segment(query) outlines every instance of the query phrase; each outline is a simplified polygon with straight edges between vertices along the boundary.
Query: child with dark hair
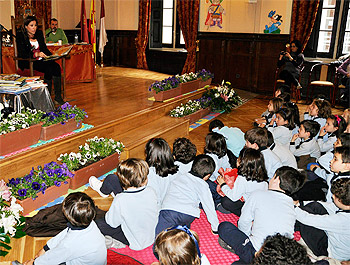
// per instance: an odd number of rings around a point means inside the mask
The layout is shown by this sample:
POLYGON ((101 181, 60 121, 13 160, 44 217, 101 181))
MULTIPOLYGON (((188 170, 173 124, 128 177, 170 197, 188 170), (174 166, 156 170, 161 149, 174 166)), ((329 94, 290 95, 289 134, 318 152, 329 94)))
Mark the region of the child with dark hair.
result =
POLYGON ((337 140, 337 136, 338 136, 342 133, 343 133, 346 127, 346 123, 343 117, 338 115, 331 115, 327 120, 326 124, 325 126, 321 128, 318 138, 317 142, 320 148, 321 153, 324 153, 328 151, 332 151, 334 142, 337 140))
POLYGON ((283 105, 288 104, 286 103, 290 103, 291 99, 291 97, 290 93, 289 93, 286 92, 282 93, 275 97, 278 97, 282 99, 283 101, 283 105))
POLYGON ((255 119, 256 124, 260 126, 261 125, 269 125, 272 119, 275 115, 275 111, 276 112, 282 107, 283 103, 283 99, 279 98, 280 97, 276 97, 271 99, 270 99, 267 107, 267 111, 264 112, 261 116, 261 118, 259 118, 255 119))
POLYGON ((296 134, 297 133, 300 126, 300 117, 298 105, 292 102, 291 102, 283 104, 285 105, 282 106, 288 108, 292 111, 292 119, 295 126, 293 130, 292 131, 292 135, 296 134))
POLYGON ((242 213, 238 222, 238 228, 233 224, 229 222, 222 222, 219 226, 219 236, 240 258, 244 263, 250 263, 253 259, 255 254, 261 247, 266 237, 278 233, 282 234, 293 239, 294 225, 296 220, 294 211, 293 194, 299 190, 305 181, 305 176, 295 169, 288 167, 281 167, 276 171, 275 175, 269 182, 269 190, 258 190, 253 192, 245 203, 242 209, 242 213))
POLYGON ((117 168, 117 173, 123 192, 116 195, 104 219, 100 219, 96 221, 99 228, 105 236, 109 236, 116 240, 115 244, 118 243, 119 247, 127 245, 134 250, 141 250, 153 244, 155 234, 154 231, 156 226, 159 209, 157 202, 157 196, 153 188, 147 186, 149 168, 147 163, 141 159, 131 158, 120 163, 117 168))
POLYGON ((27 265, 36 264, 34 265, 61 264, 102 265, 107 264, 107 251, 104 237, 93 220, 96 214, 96 210, 94 202, 87 194, 79 192, 68 194, 68 196, 64 199, 62 210, 68 221, 67 228, 54 237, 50 239, 44 247, 37 253, 35 260, 31 260, 23 263, 27 265))
POLYGON ((317 98, 313 100, 313 101, 307 108, 306 112, 304 114, 304 120, 312 120, 318 122, 321 128, 325 126, 327 119, 332 113, 331 108, 331 104, 326 100, 317 98))
MULTIPOLYGON (((237 158, 241 150, 244 146, 245 145, 244 134, 240 129, 236 127, 232 127, 224 126, 223 122, 217 119, 216 119, 212 121, 211 120, 209 127, 209 131, 218 133, 224 136, 225 138, 228 151, 231 151, 233 155, 237 158)), ((230 159, 230 155, 228 152, 229 159, 230 159)), ((231 161, 230 160, 231 165, 232 165, 231 161)))
POLYGON ((270 123, 267 127, 267 128, 273 135, 274 141, 282 145, 289 145, 290 141, 292 137, 292 131, 295 127, 293 119, 293 113, 291 109, 285 108, 280 108, 276 113, 276 117, 272 119, 270 123), (274 127, 274 124, 276 124, 276 127, 274 127))
POLYGON ((179 175, 173 180, 163 201, 162 207, 158 219, 158 223, 156 229, 156 234, 157 234, 166 229, 178 225, 186 225, 188 228, 194 220, 200 217, 200 211, 199 204, 201 204, 211 226, 213 232, 217 232, 219 223, 211 193, 207 181, 215 169, 215 162, 210 156, 201 154, 195 157, 190 173, 179 175))
MULTIPOLYGON (((350 176, 348 173, 347 177, 338 178, 331 183, 331 191, 334 204, 325 202, 313 202, 309 204, 295 208, 296 217, 298 221, 296 228, 300 230, 302 239, 311 250, 315 256, 324 256, 339 260, 340 261, 350 261, 350 213, 350 176)), ((333 164, 338 163, 339 165, 332 167, 337 167, 344 162, 334 161, 333 164)), ((350 168, 350 160, 347 163, 348 171, 350 168)), ((345 149, 344 147, 340 147, 338 148, 345 149)))
POLYGON ((145 148, 146 158, 146 162, 148 163, 149 167, 148 182, 147 186, 151 187, 157 192, 158 203, 160 207, 169 186, 171 182, 177 175, 179 166, 175 164, 174 158, 171 151, 170 147, 164 139, 160 138, 151 138, 146 144, 145 148))
POLYGON ((284 93, 288 93, 289 95, 290 91, 290 86, 284 84, 280 86, 276 89, 274 96, 277 97, 282 94, 284 93))
POLYGON ((155 252, 158 256, 160 262, 155 262, 150 265, 163 265, 180 264, 203 265, 210 265, 209 261, 205 255, 201 253, 199 243, 199 238, 197 233, 189 229, 185 226, 176 226, 161 232, 157 237, 155 243, 155 252))
POLYGON ((282 164, 282 166, 288 166, 297 169, 297 164, 295 156, 293 155, 289 149, 289 144, 288 147, 287 147, 278 143, 275 143, 274 140, 272 133, 269 131, 267 131, 268 137, 268 143, 267 147, 279 158, 282 164))
POLYGON ((267 130, 265 128, 261 128, 257 127, 250 130, 246 132, 245 137, 246 143, 246 147, 255 149, 261 151, 264 157, 266 171, 267 171, 268 178, 270 179, 274 176, 275 172, 278 168, 282 166, 282 164, 280 160, 271 150, 267 148, 268 140, 267 130))
POLYGON ((294 135, 293 136, 290 143, 290 150, 296 158, 298 163, 298 167, 301 169, 306 169, 308 163, 313 163, 319 158, 321 154, 318 145, 316 141, 316 135, 318 134, 320 125, 315 121, 311 120, 304 120, 301 124, 299 129, 299 133, 294 135))
POLYGON ((304 264, 312 264, 310 259, 308 257, 306 249, 296 241, 293 239, 285 237, 278 233, 278 234, 272 236, 268 236, 265 240, 261 248, 257 253, 252 263, 253 265, 262 264, 287 265, 304 264))
POLYGON ((251 193, 256 190, 267 190, 268 186, 268 179, 264 163, 264 158, 260 151, 254 149, 248 148, 243 148, 237 161, 238 169, 238 176, 234 183, 232 190, 227 186, 222 175, 218 177, 217 181, 220 186, 222 191, 226 196, 222 198, 221 203, 223 208, 239 216, 241 215, 241 210, 243 206, 245 201, 247 201, 251 193))
POLYGON ((173 155, 175 159, 175 165, 179 166, 179 171, 181 174, 185 174, 189 172, 192 166, 193 160, 195 157, 197 152, 197 148, 196 147, 189 139, 185 138, 178 138, 174 141, 173 146, 173 155))

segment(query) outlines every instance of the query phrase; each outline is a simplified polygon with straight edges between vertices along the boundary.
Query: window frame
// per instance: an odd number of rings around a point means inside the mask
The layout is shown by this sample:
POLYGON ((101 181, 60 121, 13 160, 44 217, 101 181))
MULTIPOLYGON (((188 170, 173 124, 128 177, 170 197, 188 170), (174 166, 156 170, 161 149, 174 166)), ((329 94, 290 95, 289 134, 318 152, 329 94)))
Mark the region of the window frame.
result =
MULTIPOLYGON (((339 36, 337 50, 337 58, 338 58, 343 55, 342 51, 343 49, 345 37, 346 29, 346 24, 350 7, 350 0, 345 0, 344 2, 342 15, 339 33, 339 36)), ((350 31, 350 30, 348 31, 349 33, 350 31)))

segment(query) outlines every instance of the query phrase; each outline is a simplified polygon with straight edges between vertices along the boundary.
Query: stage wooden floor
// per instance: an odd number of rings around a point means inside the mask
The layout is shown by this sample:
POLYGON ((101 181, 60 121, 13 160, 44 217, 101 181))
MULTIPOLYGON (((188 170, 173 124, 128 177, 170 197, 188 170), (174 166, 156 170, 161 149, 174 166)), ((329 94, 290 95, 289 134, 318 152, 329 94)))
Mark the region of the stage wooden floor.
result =
MULTIPOLYGON (((171 105, 147 100, 152 95, 148 90, 148 86, 155 81, 168 77, 168 75, 144 70, 115 67, 97 68, 97 80, 91 83, 76 83, 67 85, 66 96, 69 99, 76 99, 70 103, 85 109, 89 116, 84 122, 101 128, 113 120, 122 119, 133 113, 143 112, 149 109, 155 113, 164 107, 164 111, 168 111, 171 105)), ((253 120, 266 110, 268 100, 272 95, 267 95, 254 98, 237 109, 228 114, 224 114, 219 117, 227 126, 240 128, 245 132, 251 128, 253 120)), ((5 258, 0 258, 0 264, 10 264, 9 261, 17 259, 22 262, 32 258, 45 244, 49 238, 34 238, 27 236, 21 239, 11 241, 13 248, 5 258)), ((208 122, 188 133, 188 131, 180 135, 176 135, 176 129, 172 130, 174 135, 170 136, 166 136, 166 139, 174 139, 177 137, 189 137, 192 142, 196 145, 199 153, 203 152, 205 141, 205 137, 208 132, 208 122)), ((97 193, 89 188, 85 192, 90 195, 101 209, 108 210, 113 198, 103 199, 97 193)), ((157 116, 152 117, 148 113, 149 127, 156 126, 154 127, 162 126, 162 124, 157 124, 157 116)), ((139 137, 137 130, 127 132, 123 132, 119 127, 121 135, 127 133, 129 138, 135 138, 139 137)), ((238 90, 238 94, 244 97, 253 97, 249 92, 238 90)), ((299 104, 300 113, 304 112, 306 105, 299 104)), ((334 113, 341 113, 341 110, 334 110, 334 113)), ((115 140, 123 140, 116 137, 115 140)), ((139 158, 145 158, 141 154, 139 158)), ((148 137, 155 137, 150 134, 148 137)), ((172 142, 168 142, 172 147, 172 142)))

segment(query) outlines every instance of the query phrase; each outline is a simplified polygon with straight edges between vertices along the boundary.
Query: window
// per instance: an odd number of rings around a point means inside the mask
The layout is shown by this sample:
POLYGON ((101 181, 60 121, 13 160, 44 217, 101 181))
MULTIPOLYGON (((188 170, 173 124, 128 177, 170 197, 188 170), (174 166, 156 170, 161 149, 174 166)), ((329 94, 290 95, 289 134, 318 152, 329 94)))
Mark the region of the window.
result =
POLYGON ((171 48, 181 48, 185 47, 185 44, 176 13, 176 1, 172 0, 152 0, 151 5, 151 14, 150 37, 150 48, 164 48, 162 47, 171 48))
POLYGON ((305 54, 306 56, 332 58, 337 58, 347 53, 350 53, 350 23, 349 0, 321 0, 313 32, 309 41, 305 54))

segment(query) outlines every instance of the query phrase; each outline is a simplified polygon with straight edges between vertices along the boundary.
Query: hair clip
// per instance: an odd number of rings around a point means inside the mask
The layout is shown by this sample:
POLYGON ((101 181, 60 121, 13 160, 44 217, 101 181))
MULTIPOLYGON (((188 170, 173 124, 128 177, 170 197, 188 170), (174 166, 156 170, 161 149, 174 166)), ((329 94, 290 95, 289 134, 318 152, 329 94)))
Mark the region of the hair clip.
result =
POLYGON ((338 126, 338 128, 341 120, 342 119, 338 116, 340 115, 333 115, 337 118, 336 119, 338 126))
POLYGON ((186 233, 191 237, 189 238, 192 238, 195 244, 199 258, 201 258, 201 255, 198 242, 194 235, 193 234, 187 226, 183 226, 179 225, 165 230, 166 231, 168 231, 176 229, 180 230, 186 233))

